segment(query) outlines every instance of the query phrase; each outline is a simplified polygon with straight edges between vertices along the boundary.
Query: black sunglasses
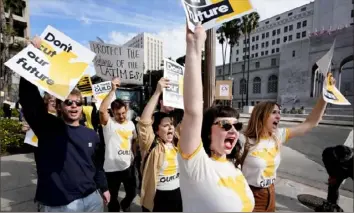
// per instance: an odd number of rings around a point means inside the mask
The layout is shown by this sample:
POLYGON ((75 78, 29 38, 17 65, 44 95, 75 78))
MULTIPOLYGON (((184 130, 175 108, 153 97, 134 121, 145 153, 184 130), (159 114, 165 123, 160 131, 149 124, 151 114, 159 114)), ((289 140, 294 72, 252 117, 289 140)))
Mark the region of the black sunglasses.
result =
POLYGON ((221 120, 216 122, 212 124, 217 125, 218 125, 226 131, 229 131, 232 127, 233 125, 234 127, 237 131, 240 131, 242 129, 243 125, 243 124, 239 122, 237 123, 232 124, 230 121, 225 120, 221 120))
POLYGON ((75 105, 79 107, 82 106, 82 102, 80 101, 76 101, 68 99, 66 99, 63 103, 67 106, 71 106, 73 103, 77 104, 75 105))

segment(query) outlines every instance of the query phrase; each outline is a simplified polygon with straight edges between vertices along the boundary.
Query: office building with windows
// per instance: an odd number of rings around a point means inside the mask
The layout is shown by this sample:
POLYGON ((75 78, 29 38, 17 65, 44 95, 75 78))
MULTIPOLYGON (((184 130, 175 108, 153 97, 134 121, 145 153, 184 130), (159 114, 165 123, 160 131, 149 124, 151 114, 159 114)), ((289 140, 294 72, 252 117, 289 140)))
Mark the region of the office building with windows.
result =
POLYGON ((130 40, 123 45, 126 46, 140 48, 144 48, 144 72, 145 74, 147 70, 158 70, 162 69, 163 57, 163 49, 164 45, 162 40, 148 33, 140 33, 130 40))
MULTIPOLYGON (((343 69, 344 64, 340 63, 350 54, 344 51, 347 47, 352 49, 353 41, 353 25, 353 12, 354 0, 315 0, 315 1, 259 22, 258 26, 250 36, 250 42, 241 36, 239 44, 234 46, 232 61, 232 74, 228 73, 228 64, 225 69, 225 77, 222 73, 222 65, 216 67, 216 80, 232 78, 234 80, 233 97, 233 106, 242 108, 242 99, 245 105, 246 92, 248 60, 244 61, 248 45, 250 45, 250 69, 248 87, 249 101, 248 105, 254 105, 260 101, 269 100, 273 100, 286 105, 300 105, 305 107, 312 106, 312 99, 317 96, 311 93, 315 87, 313 82, 320 78, 312 72, 313 64, 330 49, 330 44, 337 35, 337 42, 335 54, 340 58, 335 66, 337 70, 343 69), (284 88, 294 87, 304 91, 300 95, 296 90, 284 93, 284 88), (294 84, 300 82, 301 87, 294 84), (302 61, 296 60, 302 56, 302 61), (287 72, 283 73, 286 67, 287 72), (340 42, 342 46, 337 46, 340 42), (306 64, 307 68, 302 66, 306 64), (310 58, 315 55, 315 58, 310 58)), ((353 69, 353 62, 349 60, 344 67, 347 70, 353 69)), ((350 96, 352 89, 347 84, 346 89, 346 94, 350 96)), ((344 91, 343 82, 337 87, 344 91)), ((338 74, 337 78, 344 78, 338 74)))

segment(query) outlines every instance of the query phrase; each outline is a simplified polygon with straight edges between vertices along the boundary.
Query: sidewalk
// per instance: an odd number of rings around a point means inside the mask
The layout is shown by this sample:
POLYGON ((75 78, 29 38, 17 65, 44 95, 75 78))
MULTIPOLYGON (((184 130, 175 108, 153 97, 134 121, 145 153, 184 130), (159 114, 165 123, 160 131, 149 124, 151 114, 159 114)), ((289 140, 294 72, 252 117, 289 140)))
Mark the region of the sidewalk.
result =
MULTIPOLYGON (((353 120, 340 120, 339 118, 335 120, 333 120, 325 119, 321 120, 319 124, 326 125, 345 126, 349 127, 353 127, 353 120)), ((306 119, 307 118, 299 117, 290 117, 290 115, 283 116, 282 114, 281 121, 284 122, 288 122, 301 123, 305 121, 306 119)), ((245 121, 246 121, 250 118, 250 114, 244 113, 240 113, 240 118, 245 121)))
MULTIPOLYGON (((33 154, 19 154, 21 155, 16 155, 1 157, 1 211, 37 212, 36 206, 33 202, 36 186, 36 172, 33 154)), ((288 212, 305 211, 309 212, 313 211, 300 203, 297 199, 297 196, 301 194, 309 194, 324 198, 326 197, 326 192, 294 181, 282 178, 278 178, 276 182, 276 199, 277 201, 276 206, 278 212, 288 212)), ((353 199, 341 195, 339 203, 345 212, 353 212, 353 199)), ((139 198, 137 195, 131 207, 131 212, 137 212, 141 211, 139 203, 139 198)), ((120 194, 119 193, 120 198, 125 196, 124 190, 122 187, 120 194)))

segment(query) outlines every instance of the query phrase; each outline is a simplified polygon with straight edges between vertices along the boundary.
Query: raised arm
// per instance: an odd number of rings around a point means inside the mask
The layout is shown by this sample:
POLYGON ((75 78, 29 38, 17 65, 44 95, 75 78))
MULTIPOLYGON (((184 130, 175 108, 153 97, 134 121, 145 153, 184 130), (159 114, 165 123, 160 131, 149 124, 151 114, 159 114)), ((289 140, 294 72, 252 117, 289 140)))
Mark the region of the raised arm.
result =
POLYGON ((202 49, 206 38, 206 34, 204 30, 200 24, 195 29, 194 33, 187 28, 186 43, 187 41, 186 56, 183 96, 184 100, 184 115, 181 126, 181 138, 179 144, 181 151, 184 155, 190 155, 194 153, 194 152, 200 144, 201 136, 201 130, 203 115, 203 88, 202 84, 201 73, 202 49))
POLYGON ((115 96, 115 92, 118 87, 120 86, 120 81, 118 78, 114 78, 112 81, 112 88, 108 95, 107 95, 103 101, 100 106, 99 112, 99 116, 101 125, 106 125, 110 117, 109 113, 108 112, 108 108, 111 103, 112 98, 115 96))
POLYGON ((153 131, 152 124, 153 123, 152 118, 155 109, 158 103, 160 95, 162 94, 163 88, 166 88, 170 85, 168 84, 169 80, 164 78, 161 78, 158 83, 157 88, 145 107, 140 118, 138 119, 138 123, 137 127, 139 135, 139 145, 142 150, 145 151, 149 149, 154 139, 155 135, 153 131))

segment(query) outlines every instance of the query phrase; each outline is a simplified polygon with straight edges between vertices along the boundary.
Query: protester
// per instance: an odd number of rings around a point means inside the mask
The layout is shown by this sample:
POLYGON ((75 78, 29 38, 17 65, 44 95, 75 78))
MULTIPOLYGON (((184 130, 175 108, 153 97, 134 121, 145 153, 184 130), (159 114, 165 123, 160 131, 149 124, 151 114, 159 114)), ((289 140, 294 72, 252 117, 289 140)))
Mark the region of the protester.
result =
POLYGON ((130 206, 136 195, 136 183, 135 168, 133 163, 135 148, 135 141, 137 137, 135 127, 132 121, 127 121, 126 117, 127 109, 126 105, 120 98, 110 103, 115 94, 116 89, 120 86, 120 80, 116 78, 112 80, 112 89, 103 101, 99 109, 100 115, 100 122, 103 128, 103 134, 105 141, 105 151, 104 170, 105 170, 108 183, 108 187, 111 195, 111 201, 108 205, 108 210, 111 212, 119 212, 121 206, 123 211, 130 211, 130 206), (121 184, 123 182, 126 194, 125 198, 119 204, 118 199, 118 195, 121 184), (111 118, 108 112, 108 107, 111 103, 111 108, 113 114, 113 118, 111 118))
POLYGON ((325 202, 320 206, 316 210, 316 212, 325 212, 344 211, 338 206, 339 190, 342 183, 348 178, 353 179, 353 148, 350 148, 344 145, 336 145, 338 146, 328 147, 323 151, 322 156, 322 160, 329 176, 328 181, 328 187, 327 202, 325 202))
POLYGON ((242 171, 246 178, 253 192, 255 199, 255 212, 275 212, 275 191, 274 184, 276 177, 276 173, 280 163, 280 147, 291 138, 303 135, 316 127, 321 119, 326 107, 326 103, 321 96, 310 114, 309 114, 304 122, 294 127, 288 128, 278 128, 281 117, 280 114, 280 106, 274 102, 262 102, 256 105, 252 112, 246 129, 244 133, 246 141, 239 162, 242 167, 242 171))
POLYGON ((22 122, 23 114, 22 110, 22 106, 20 104, 18 100, 15 105, 15 107, 19 114, 19 121, 22 122))
POLYGON ((143 161, 141 170, 142 170, 141 204, 143 211, 163 212, 182 212, 182 203, 179 185, 179 171, 177 159, 177 148, 175 138, 175 127, 172 115, 164 112, 154 112, 164 88, 168 87, 169 83, 167 79, 161 78, 153 95, 145 107, 141 116, 138 120, 138 127, 140 147, 143 161))
MULTIPOLYGON (((37 189, 35 199, 40 205, 40 210, 47 212, 55 211, 57 212, 80 211, 103 211, 103 199, 107 205, 110 199, 110 195, 107 186, 105 175, 103 170, 102 161, 97 153, 101 143, 95 132, 79 124, 82 111, 82 97, 80 91, 73 89, 65 101, 56 100, 58 116, 49 114, 36 86, 21 77, 19 90, 20 102, 27 122, 38 138, 38 147, 35 152, 35 159, 38 177, 37 184, 37 189)), ((41 41, 37 36, 33 41, 33 45, 39 49, 41 41)))
POLYGON ((238 120, 239 116, 236 110, 230 107, 218 106, 208 108, 203 117, 203 89, 201 75, 201 70, 202 50, 206 38, 206 34, 200 23, 195 29, 194 33, 187 29, 186 39, 187 41, 183 96, 184 96, 184 115, 181 126, 181 138, 179 144, 179 150, 181 154, 178 159, 180 170, 180 181, 183 205, 183 210, 187 212, 249 212, 253 210, 254 204, 254 200, 253 195, 241 171, 232 163, 226 159, 226 155, 230 154, 238 139, 241 126, 238 120))
POLYGON ((4 118, 11 119, 11 113, 12 115, 11 108, 11 104, 10 99, 8 96, 3 103, 3 109, 2 107, 4 114, 4 118))

